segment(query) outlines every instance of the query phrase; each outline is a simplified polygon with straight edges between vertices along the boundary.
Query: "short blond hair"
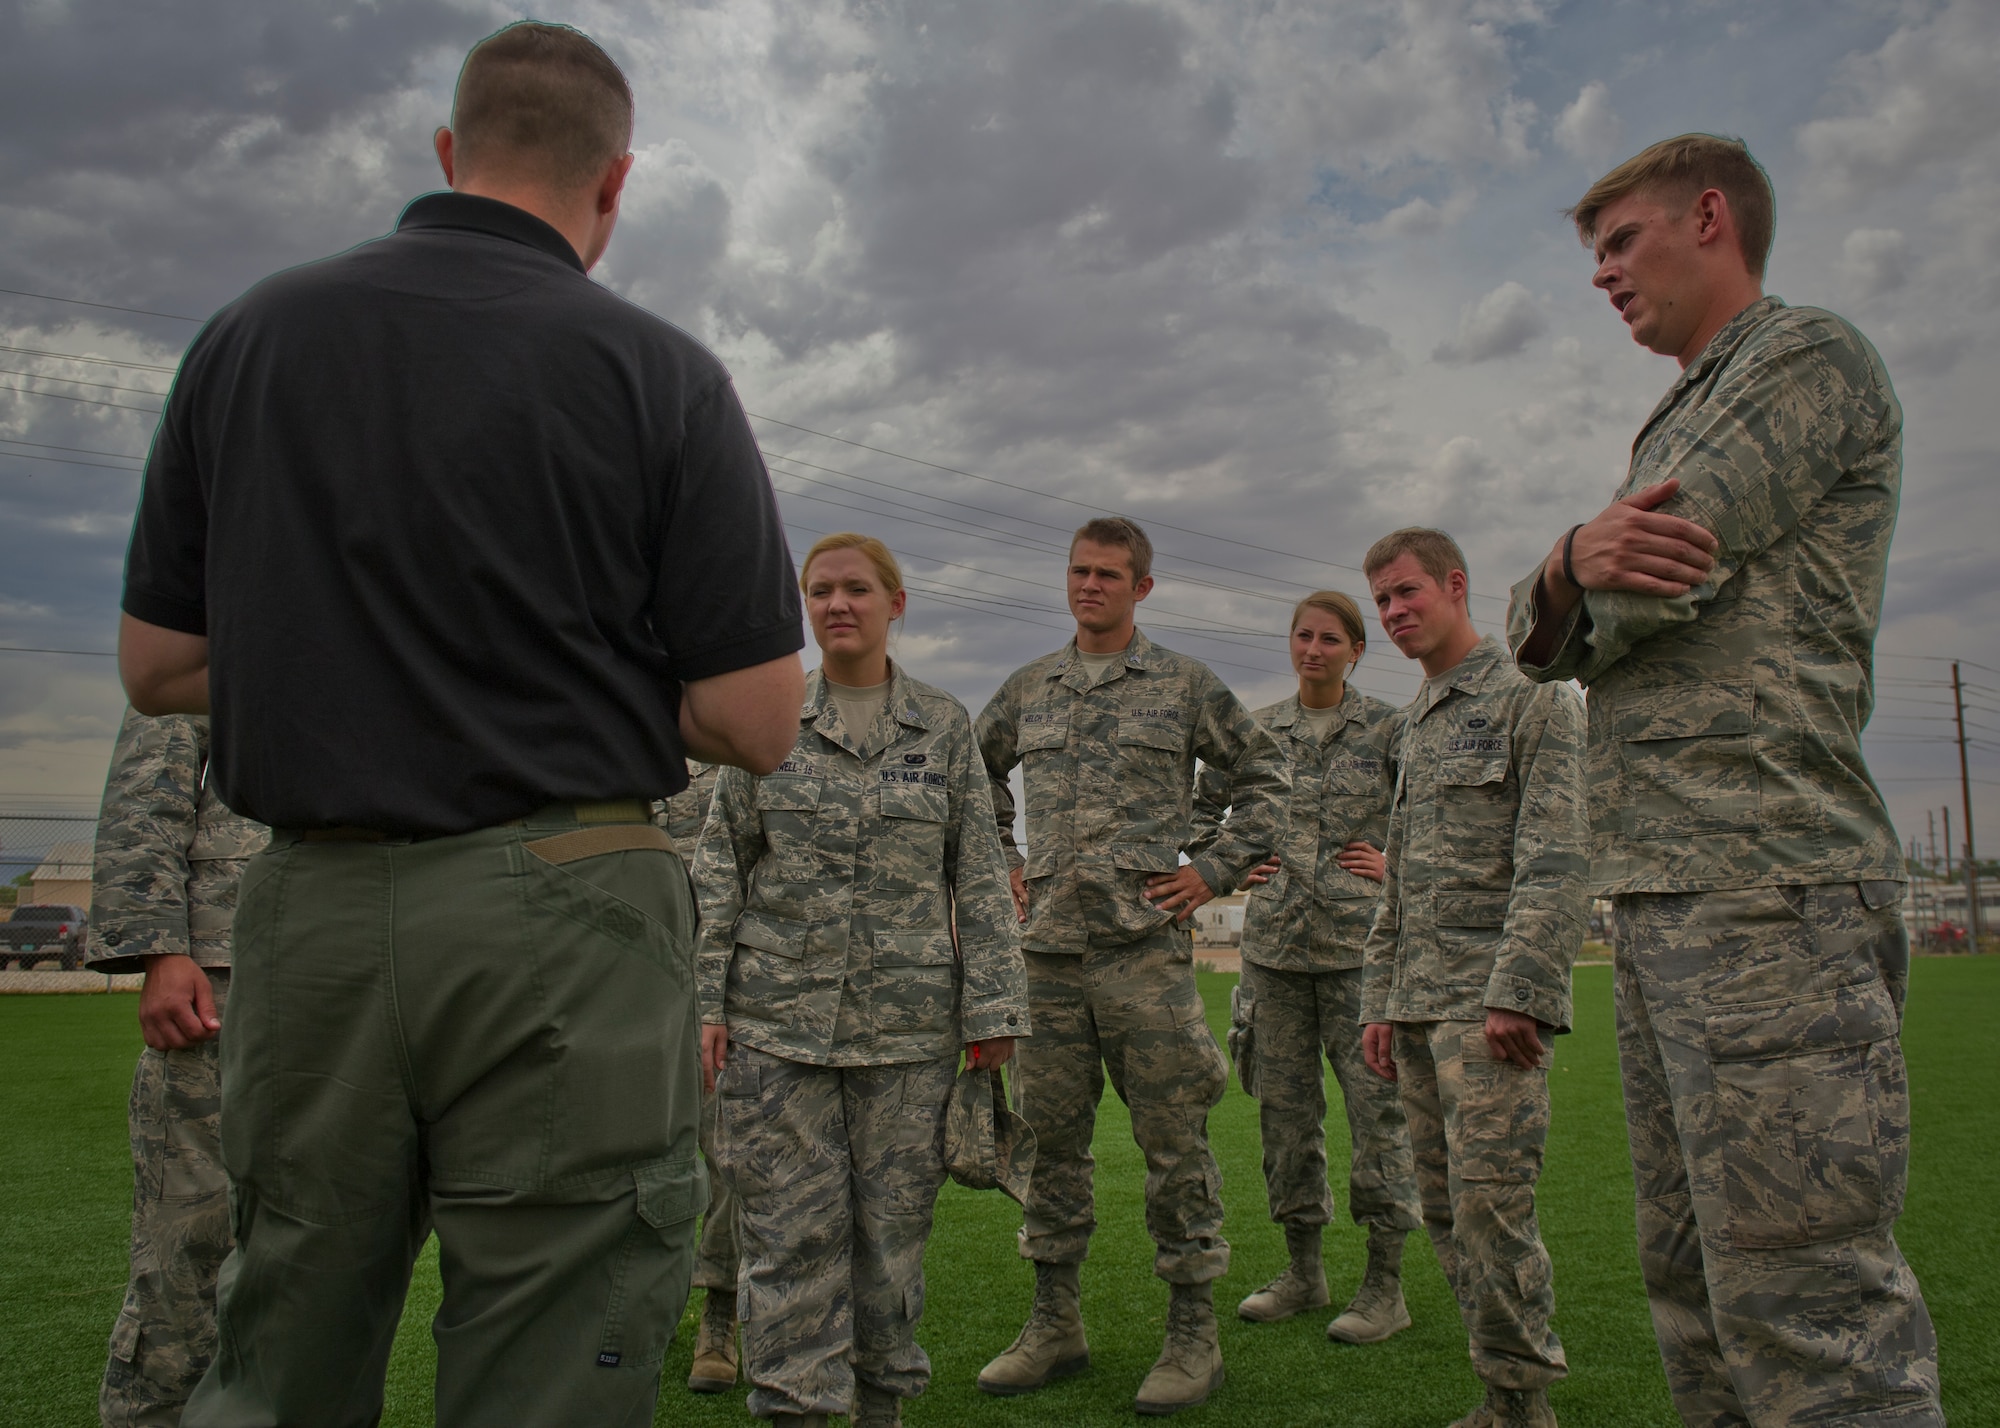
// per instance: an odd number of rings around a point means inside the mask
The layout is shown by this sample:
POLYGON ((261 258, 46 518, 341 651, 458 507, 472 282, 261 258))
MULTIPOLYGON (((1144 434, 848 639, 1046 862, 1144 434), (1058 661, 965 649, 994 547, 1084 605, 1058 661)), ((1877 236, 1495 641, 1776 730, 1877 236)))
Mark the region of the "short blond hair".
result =
POLYGON ((1718 189, 1728 202, 1746 267, 1753 276, 1763 279, 1774 234, 1775 200, 1769 176, 1741 139, 1702 133, 1688 133, 1655 143, 1600 177, 1571 209, 1565 210, 1585 247, 1595 245, 1597 219, 1605 207, 1632 194, 1644 192, 1668 205, 1690 205, 1704 190, 1718 189))
POLYGON ((1410 527, 1397 530, 1377 540, 1366 553, 1363 564, 1364 572, 1371 581, 1379 570, 1405 555, 1413 557, 1424 572, 1433 578, 1441 588, 1447 586, 1449 574, 1455 569, 1469 577, 1466 559, 1458 543, 1445 532, 1430 528, 1410 527))
POLYGON ((1128 553, 1135 585, 1149 576, 1154 550, 1150 539, 1136 522, 1121 516, 1095 517, 1074 531, 1069 553, 1073 555, 1077 542, 1087 540, 1100 545, 1125 549, 1128 553))
POLYGON ((1305 610, 1312 608, 1333 615, 1340 623, 1352 644, 1359 646, 1366 644, 1365 625, 1358 602, 1343 592, 1320 589, 1297 602, 1290 621, 1294 627, 1305 610))
POLYGON ((902 572, 898 563, 885 544, 875 537, 853 532, 839 532, 822 536, 809 550, 800 568, 799 582, 801 591, 805 592, 812 563, 821 555, 838 550, 851 549, 860 551, 875 568, 887 594, 893 597, 904 589, 902 572))

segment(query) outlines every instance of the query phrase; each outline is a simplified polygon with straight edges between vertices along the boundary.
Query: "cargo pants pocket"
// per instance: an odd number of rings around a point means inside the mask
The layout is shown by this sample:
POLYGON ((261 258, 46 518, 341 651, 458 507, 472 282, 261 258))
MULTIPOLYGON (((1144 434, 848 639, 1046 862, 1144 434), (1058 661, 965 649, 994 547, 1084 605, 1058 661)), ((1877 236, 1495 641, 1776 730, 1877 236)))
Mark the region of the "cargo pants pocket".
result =
POLYGON ((634 1218, 617 1253, 597 1362, 602 1367, 651 1367, 661 1362, 684 1308, 694 1252, 694 1222, 710 1203, 707 1173, 699 1157, 644 1165, 633 1169, 635 1196, 634 1218))
POLYGON ((1867 1230, 1895 1216, 1902 1177, 1896 1159, 1907 1122, 1907 1090, 1894 1001, 1879 978, 1791 1001, 1710 1014, 1705 1028, 1715 1082, 1715 1126, 1726 1240, 1737 1248, 1780 1248, 1824 1242, 1867 1230))

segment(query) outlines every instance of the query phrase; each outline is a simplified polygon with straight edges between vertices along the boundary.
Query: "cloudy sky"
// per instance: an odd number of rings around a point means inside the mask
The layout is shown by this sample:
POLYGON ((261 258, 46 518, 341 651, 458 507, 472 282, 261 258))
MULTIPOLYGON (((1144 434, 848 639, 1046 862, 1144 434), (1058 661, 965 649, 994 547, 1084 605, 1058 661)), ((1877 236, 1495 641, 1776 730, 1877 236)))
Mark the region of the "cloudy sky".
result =
MULTIPOLYGON (((1907 839, 1957 790, 1945 656, 1971 661, 1974 774, 1989 855, 2000 842, 2000 612, 1992 407, 2000 388, 2000 9, 1986 0, 1741 0, 1728 4, 1614 0, 876 0, 848 4, 721 0, 717 4, 553 3, 539 14, 591 30, 627 69, 638 97, 637 163, 602 280, 711 343, 737 374, 801 549, 822 531, 878 532, 904 557, 914 594, 899 657, 977 708, 1007 671, 1065 638, 1059 569, 1066 532, 1092 510, 1122 510, 1148 523, 1162 552, 1148 629, 1209 662, 1254 704, 1286 691, 1282 625, 1296 595, 1325 584, 1364 593, 1355 565, 1372 539, 1400 523, 1443 524, 1468 548, 1480 622, 1497 630, 1506 590, 1567 525, 1595 513, 1621 477, 1631 436, 1676 369, 1631 344, 1559 214, 1602 169, 1651 140, 1695 128, 1743 135, 1774 174, 1780 211, 1770 290, 1849 315, 1881 346, 1908 412, 1907 476, 1879 661, 1883 697, 1868 748, 1907 839)), ((518 12, 473 0, 295 3, 266 0, 11 0, 0 17, 0 560, 0 731, 0 810, 91 806, 122 704, 109 659, 20 649, 109 651, 140 455, 182 344, 198 320, 264 274, 385 232, 407 199, 438 184, 428 145, 466 46, 518 12)), ((1384 637, 1362 664, 1362 685, 1400 703, 1416 681, 1384 637)))

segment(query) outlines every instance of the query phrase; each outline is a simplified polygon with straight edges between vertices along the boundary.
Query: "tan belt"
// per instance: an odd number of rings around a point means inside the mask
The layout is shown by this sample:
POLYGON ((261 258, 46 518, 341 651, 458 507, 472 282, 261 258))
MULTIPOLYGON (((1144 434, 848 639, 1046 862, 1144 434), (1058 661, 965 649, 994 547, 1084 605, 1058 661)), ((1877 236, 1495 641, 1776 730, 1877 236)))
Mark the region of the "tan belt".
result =
POLYGON ((544 861, 554 865, 565 864, 611 852, 646 849, 675 852, 676 844, 664 830, 650 824, 619 823, 581 829, 522 843, 521 847, 544 861))
MULTIPOLYGON (((580 802, 567 806, 583 829, 523 844, 550 862, 563 863, 605 852, 650 847, 674 852, 672 838, 650 824, 650 806, 642 800, 629 799, 595 802, 580 802), (570 848, 588 846, 591 851, 567 852, 570 848), (563 856, 551 855, 560 850, 563 856)), ((353 826, 339 826, 302 831, 301 841, 313 843, 332 842, 378 843, 405 836, 390 831, 353 826)), ((522 826, 526 820, 511 820, 508 826, 522 826)))

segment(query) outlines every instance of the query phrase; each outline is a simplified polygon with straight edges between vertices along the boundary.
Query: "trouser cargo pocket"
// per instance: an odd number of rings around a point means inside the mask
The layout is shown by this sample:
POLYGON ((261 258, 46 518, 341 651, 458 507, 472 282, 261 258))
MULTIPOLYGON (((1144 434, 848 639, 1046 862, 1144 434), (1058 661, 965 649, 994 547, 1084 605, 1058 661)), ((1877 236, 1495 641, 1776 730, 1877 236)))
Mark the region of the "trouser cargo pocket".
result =
POLYGON ((683 1309, 692 1265, 695 1220, 709 1205, 707 1173, 699 1157, 640 1166, 633 1171, 635 1191, 634 1221, 619 1252, 597 1362, 603 1367, 651 1367, 661 1362, 683 1309))

